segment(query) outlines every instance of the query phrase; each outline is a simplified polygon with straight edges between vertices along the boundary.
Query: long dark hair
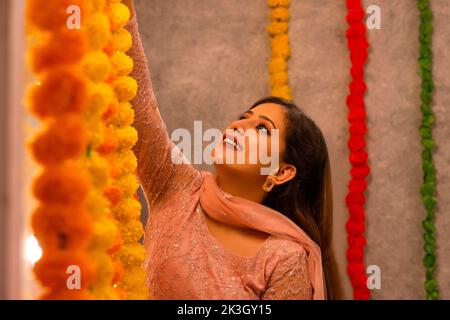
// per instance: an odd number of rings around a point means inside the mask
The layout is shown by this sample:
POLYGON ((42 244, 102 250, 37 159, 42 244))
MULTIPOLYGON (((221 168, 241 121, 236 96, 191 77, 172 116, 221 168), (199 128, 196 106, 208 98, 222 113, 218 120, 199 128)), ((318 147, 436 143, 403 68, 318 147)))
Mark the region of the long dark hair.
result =
POLYGON ((270 96, 258 100, 250 109, 265 103, 275 103, 285 108, 287 122, 285 140, 286 148, 281 160, 296 167, 297 173, 293 179, 281 185, 275 186, 267 195, 263 201, 263 204, 282 213, 293 221, 308 234, 308 236, 320 246, 322 255, 322 261, 325 278, 328 299, 341 299, 341 289, 336 262, 332 246, 333 216, 332 184, 328 152, 325 140, 321 131, 311 119, 293 102, 276 97, 270 96))

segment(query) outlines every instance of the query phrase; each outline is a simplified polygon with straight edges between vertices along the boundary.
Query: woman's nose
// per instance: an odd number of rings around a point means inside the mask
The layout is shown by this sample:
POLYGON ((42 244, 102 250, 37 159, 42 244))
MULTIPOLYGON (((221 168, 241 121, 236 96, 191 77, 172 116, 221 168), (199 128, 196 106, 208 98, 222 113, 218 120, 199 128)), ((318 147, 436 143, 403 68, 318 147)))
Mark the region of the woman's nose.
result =
POLYGON ((235 133, 239 134, 240 135, 244 135, 245 131, 245 130, 240 127, 234 127, 233 129, 235 133))

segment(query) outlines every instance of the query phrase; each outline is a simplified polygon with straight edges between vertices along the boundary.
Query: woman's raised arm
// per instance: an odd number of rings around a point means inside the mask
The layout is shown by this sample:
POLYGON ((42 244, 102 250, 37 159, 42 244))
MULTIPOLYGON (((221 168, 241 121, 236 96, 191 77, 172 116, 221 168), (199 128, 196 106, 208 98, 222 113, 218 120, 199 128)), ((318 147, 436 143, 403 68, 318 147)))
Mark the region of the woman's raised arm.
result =
POLYGON ((131 76, 138 81, 138 94, 132 102, 135 113, 134 126, 138 132, 138 141, 133 150, 137 158, 138 164, 137 174, 146 196, 150 208, 160 205, 169 200, 171 195, 175 189, 185 190, 201 176, 200 172, 195 169, 189 163, 177 164, 173 159, 173 154, 180 154, 174 143, 170 139, 164 122, 158 109, 157 101, 153 91, 149 68, 139 33, 136 13, 133 8, 131 0, 123 1, 130 6, 132 17, 126 28, 132 35, 134 45, 127 53, 134 61, 134 67, 131 76))

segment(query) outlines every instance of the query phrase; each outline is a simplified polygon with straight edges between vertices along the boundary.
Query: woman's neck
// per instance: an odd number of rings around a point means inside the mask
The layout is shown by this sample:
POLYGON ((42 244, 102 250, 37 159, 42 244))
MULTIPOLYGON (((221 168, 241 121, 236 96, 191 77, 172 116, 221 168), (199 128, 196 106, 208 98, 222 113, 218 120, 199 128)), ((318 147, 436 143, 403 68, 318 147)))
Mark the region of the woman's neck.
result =
POLYGON ((232 174, 228 175, 224 175, 216 174, 216 178, 218 186, 224 191, 234 196, 240 197, 245 199, 259 203, 262 203, 265 193, 260 184, 254 181, 237 176, 232 174))

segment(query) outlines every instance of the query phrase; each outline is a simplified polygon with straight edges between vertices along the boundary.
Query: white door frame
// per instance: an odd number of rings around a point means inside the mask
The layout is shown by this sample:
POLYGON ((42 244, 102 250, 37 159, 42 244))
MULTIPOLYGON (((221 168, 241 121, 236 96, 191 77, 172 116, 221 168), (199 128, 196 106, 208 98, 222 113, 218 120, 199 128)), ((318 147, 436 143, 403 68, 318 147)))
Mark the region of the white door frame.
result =
POLYGON ((25 295, 24 280, 25 282, 24 242, 27 223, 26 219, 27 215, 24 209, 24 196, 26 192, 24 181, 24 158, 25 154, 24 135, 24 120, 26 116, 26 110, 23 104, 23 98, 26 78, 25 57, 24 12, 25 0, 5 0, 3 5, 7 7, 2 15, 6 15, 3 20, 7 27, 6 43, 6 50, 2 50, 6 53, 5 94, 6 105, 1 106, 6 114, 1 121, 2 128, 6 129, 6 134, 3 138, 2 145, 2 159, 0 163, 4 171, 5 175, 3 183, 2 198, 1 202, 3 219, 1 229, 3 244, 2 261, 2 272, 4 287, 0 294, 7 299, 23 299, 25 295))

